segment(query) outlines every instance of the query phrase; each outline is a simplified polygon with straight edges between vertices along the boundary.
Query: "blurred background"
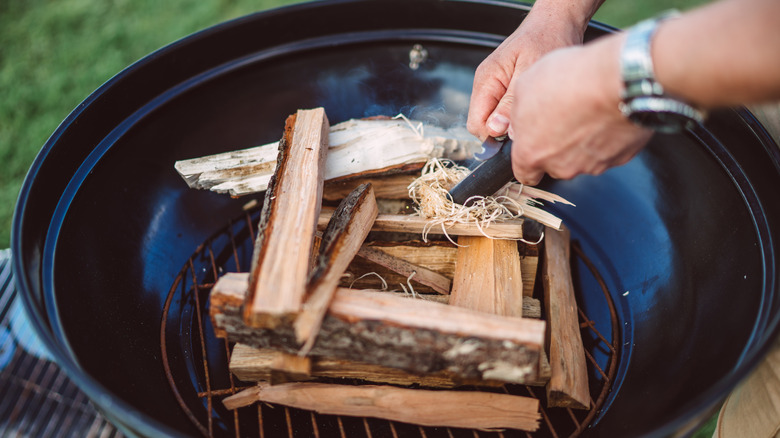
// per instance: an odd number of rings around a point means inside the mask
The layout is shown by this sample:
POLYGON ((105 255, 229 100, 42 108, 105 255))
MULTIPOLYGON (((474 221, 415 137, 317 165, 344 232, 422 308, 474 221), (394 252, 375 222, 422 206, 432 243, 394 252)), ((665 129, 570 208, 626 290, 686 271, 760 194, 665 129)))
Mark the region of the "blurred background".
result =
MULTIPOLYGON (((124 68, 149 53, 187 35, 220 22, 258 11, 298 3, 294 0, 168 0, 163 2, 152 0, 0 0, 0 249, 9 247, 13 211, 22 182, 37 153, 62 120, 94 90, 124 68)), ((622 28, 669 8, 685 10, 707 2, 707 0, 607 0, 595 17, 597 21, 622 28)))

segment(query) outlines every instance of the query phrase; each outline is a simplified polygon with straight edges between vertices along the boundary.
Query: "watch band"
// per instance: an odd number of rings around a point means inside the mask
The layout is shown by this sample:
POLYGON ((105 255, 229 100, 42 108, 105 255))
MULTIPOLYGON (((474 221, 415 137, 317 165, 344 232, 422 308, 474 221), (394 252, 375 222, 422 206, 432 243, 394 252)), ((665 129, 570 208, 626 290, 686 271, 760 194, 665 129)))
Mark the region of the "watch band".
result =
POLYGON ((663 87, 655 79, 653 63, 651 53, 651 42, 659 23, 666 19, 679 15, 677 11, 673 10, 664 13, 658 17, 645 20, 632 27, 629 31, 621 52, 621 70, 625 88, 623 96, 625 101, 635 97, 653 95, 664 95, 663 87))
POLYGON ((619 106, 620 111, 631 121, 643 127, 666 133, 673 133, 692 128, 698 123, 704 122, 705 113, 687 103, 666 94, 661 84, 656 80, 651 52, 651 42, 660 22, 680 14, 674 10, 665 13, 655 18, 643 21, 629 29, 620 54, 620 65, 624 88, 619 106))

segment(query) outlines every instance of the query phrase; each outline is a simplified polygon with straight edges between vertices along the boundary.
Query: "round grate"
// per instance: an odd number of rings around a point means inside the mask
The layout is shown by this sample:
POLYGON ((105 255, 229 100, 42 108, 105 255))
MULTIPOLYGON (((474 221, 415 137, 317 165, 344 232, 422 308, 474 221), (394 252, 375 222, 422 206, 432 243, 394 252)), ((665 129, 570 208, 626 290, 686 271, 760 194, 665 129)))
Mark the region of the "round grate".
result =
MULTIPOLYGON (((435 427, 425 427, 378 419, 323 415, 312 412, 280 406, 261 404, 230 411, 223 407, 222 399, 254 384, 238 380, 227 370, 232 346, 214 335, 208 313, 208 297, 216 279, 225 272, 244 272, 248 270, 254 244, 254 224, 258 222, 259 208, 253 208, 233 220, 199 246, 181 269, 170 290, 163 311, 160 330, 162 361, 170 386, 183 410, 198 430, 206 437, 275 437, 279 436, 350 437, 446 437, 469 436, 534 437, 576 437, 597 421, 613 383, 619 357, 620 335, 614 302, 599 273, 574 240, 572 247, 574 275, 589 276, 588 281, 596 282, 603 293, 603 299, 590 297, 587 305, 579 308, 582 335, 588 366, 592 409, 586 411, 563 408, 547 408, 544 388, 518 385, 506 385, 501 388, 478 388, 482 391, 496 391, 539 398, 542 420, 538 431, 532 433, 514 430, 494 432, 435 427), (587 315, 609 315, 610 321, 593 321, 587 315)), ((339 380, 341 384, 361 384, 339 380)))

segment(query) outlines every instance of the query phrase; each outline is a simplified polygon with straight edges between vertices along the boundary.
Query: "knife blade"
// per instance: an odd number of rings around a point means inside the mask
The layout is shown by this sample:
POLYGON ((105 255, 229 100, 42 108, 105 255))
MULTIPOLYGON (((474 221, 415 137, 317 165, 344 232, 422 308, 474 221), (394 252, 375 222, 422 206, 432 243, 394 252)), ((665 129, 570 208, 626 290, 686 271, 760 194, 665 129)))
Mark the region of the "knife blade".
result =
POLYGON ((511 151, 512 143, 511 139, 506 138, 502 141, 490 137, 483 145, 483 150, 480 154, 484 157, 491 153, 494 154, 473 169, 474 170, 448 192, 455 203, 465 205, 469 198, 476 196, 488 196, 492 195, 512 179, 513 175, 511 163, 511 151))

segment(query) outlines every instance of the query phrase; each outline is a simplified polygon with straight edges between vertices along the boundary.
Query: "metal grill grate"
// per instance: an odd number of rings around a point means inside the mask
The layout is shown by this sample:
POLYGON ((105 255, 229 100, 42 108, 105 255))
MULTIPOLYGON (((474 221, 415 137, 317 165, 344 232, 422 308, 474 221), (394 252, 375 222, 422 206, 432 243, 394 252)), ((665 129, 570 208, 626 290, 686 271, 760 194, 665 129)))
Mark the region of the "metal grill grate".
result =
POLYGON ((616 308, 603 280, 593 265, 573 242, 572 253, 603 291, 605 308, 598 313, 610 316, 609 324, 597 323, 589 319, 583 307, 579 312, 589 371, 592 409, 586 411, 563 408, 545 408, 545 388, 516 385, 507 385, 497 390, 512 394, 539 398, 542 418, 540 430, 533 433, 511 430, 492 432, 446 428, 423 427, 384 420, 324 415, 265 403, 228 412, 221 404, 222 399, 252 385, 238 380, 227 370, 232 346, 214 336, 208 316, 208 295, 216 279, 224 272, 241 272, 248 268, 254 241, 254 228, 259 212, 255 209, 234 220, 198 247, 177 276, 170 290, 164 307, 161 326, 161 348, 163 365, 172 390, 185 413, 205 437, 227 436, 281 436, 400 437, 447 437, 466 436, 531 437, 575 437, 580 435, 598 415, 610 390, 617 367, 619 336, 616 308), (609 331, 606 337, 596 326, 609 331))

